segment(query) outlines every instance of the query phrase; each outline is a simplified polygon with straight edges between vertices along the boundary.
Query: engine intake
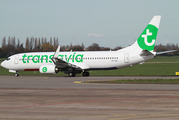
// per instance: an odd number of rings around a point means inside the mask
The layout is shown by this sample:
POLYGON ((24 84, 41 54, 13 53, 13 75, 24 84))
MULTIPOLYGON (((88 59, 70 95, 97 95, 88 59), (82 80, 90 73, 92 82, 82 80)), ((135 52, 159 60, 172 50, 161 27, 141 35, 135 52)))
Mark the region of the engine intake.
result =
POLYGON ((59 72, 58 67, 57 69, 55 65, 43 65, 41 66, 40 67, 39 71, 40 73, 49 74, 55 74, 59 72))

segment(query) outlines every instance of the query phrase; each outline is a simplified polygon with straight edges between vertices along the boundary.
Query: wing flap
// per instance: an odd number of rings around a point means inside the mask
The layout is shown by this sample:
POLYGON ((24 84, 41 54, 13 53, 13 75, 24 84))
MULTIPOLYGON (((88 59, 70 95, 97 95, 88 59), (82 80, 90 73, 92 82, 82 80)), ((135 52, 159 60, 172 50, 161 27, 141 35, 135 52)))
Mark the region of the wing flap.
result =
POLYGON ((58 58, 59 53, 60 49, 60 47, 59 45, 55 53, 54 52, 54 56, 52 58, 53 63, 55 64, 57 68, 62 69, 67 69, 70 70, 68 69, 82 70, 81 68, 76 65, 72 64, 62 60, 63 59, 58 58))

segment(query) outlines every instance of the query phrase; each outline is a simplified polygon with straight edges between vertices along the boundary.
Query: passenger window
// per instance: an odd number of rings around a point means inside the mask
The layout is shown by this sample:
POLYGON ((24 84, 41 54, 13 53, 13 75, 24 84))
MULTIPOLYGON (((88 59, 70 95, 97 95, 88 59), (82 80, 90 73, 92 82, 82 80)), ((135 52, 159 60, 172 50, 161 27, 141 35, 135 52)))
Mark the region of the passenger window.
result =
POLYGON ((7 61, 11 59, 9 58, 7 58, 7 61))

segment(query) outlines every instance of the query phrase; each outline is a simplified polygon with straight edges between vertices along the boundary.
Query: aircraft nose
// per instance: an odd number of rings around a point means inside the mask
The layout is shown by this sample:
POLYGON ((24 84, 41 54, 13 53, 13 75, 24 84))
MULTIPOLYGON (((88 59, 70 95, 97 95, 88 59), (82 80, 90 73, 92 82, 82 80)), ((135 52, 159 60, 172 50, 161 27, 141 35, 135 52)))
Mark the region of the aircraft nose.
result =
POLYGON ((4 60, 1 64, 2 67, 5 67, 5 63, 4 60))

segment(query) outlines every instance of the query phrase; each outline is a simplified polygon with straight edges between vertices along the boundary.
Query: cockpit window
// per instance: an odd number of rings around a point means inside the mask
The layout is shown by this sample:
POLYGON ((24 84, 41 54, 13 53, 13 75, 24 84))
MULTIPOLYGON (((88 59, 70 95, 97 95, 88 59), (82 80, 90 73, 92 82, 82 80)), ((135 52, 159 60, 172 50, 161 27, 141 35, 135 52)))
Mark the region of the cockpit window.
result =
POLYGON ((7 61, 11 59, 9 58, 7 58, 7 61))

